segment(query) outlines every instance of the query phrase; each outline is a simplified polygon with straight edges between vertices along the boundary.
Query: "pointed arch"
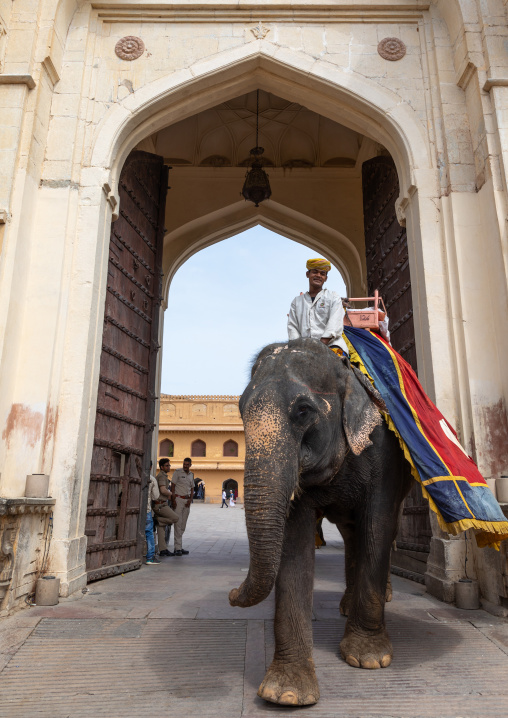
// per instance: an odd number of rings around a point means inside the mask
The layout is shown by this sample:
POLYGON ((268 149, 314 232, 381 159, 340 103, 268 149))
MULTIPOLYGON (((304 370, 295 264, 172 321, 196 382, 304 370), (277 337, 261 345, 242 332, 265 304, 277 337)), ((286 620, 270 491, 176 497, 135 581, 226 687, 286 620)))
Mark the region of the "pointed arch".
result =
POLYGON ((431 155, 425 128, 413 109, 401 102, 398 95, 357 73, 344 70, 321 60, 284 49, 265 41, 257 41, 241 47, 219 53, 205 62, 199 62, 187 69, 171 73, 144 86, 110 109, 96 129, 90 160, 90 166, 110 170, 109 187, 114 188, 125 159, 133 147, 148 135, 224 101, 260 88, 299 103, 320 114, 377 140, 389 150, 397 166, 403 197, 415 183, 414 171, 432 168, 431 155))
POLYGON ((174 444, 172 440, 166 438, 161 441, 159 447, 159 457, 166 457, 171 458, 174 454, 174 444))
POLYGON ((191 457, 206 457, 206 444, 202 439, 197 439, 191 443, 191 457))
POLYGON ((202 249, 256 226, 260 225, 294 241, 298 242, 326 255, 341 274, 349 292, 355 290, 364 291, 366 287, 362 260, 356 247, 347 237, 336 230, 304 214, 271 200, 257 208, 241 200, 218 210, 192 221, 165 235, 165 243, 168 247, 175 248, 172 252, 165 252, 163 296, 167 299, 171 282, 176 272, 189 258, 202 249))
POLYGON ((232 439, 228 439, 223 445, 223 457, 238 457, 238 443, 232 439))

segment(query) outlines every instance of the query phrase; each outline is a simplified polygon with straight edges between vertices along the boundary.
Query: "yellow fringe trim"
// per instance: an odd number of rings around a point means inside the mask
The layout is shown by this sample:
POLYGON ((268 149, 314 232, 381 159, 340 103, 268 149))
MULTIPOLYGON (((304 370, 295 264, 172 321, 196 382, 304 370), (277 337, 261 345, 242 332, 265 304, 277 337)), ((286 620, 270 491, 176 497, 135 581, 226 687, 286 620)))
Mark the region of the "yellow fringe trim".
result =
MULTIPOLYGON (((508 521, 498 522, 492 522, 482 521, 474 518, 461 520, 450 523, 445 522, 436 504, 426 489, 414 464, 407 446, 396 428, 391 416, 385 412, 381 412, 389 428, 397 437, 405 458, 410 465, 412 477, 421 485, 423 497, 428 500, 430 508, 436 515, 440 528, 449 534, 456 535, 469 529, 477 529, 476 537, 477 545, 481 548, 489 546, 498 550, 501 541, 508 539, 508 521)), ((349 355, 351 362, 358 364, 359 370, 375 385, 374 381, 366 369, 360 357, 349 340, 344 335, 349 351, 349 355)))

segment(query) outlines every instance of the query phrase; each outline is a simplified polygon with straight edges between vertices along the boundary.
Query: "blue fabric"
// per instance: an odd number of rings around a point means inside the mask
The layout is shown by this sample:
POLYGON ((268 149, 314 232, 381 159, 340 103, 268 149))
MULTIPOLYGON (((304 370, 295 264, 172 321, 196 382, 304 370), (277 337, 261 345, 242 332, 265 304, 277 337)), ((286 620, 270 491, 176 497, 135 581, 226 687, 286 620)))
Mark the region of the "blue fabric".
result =
POLYGON ((155 544, 153 528, 153 518, 151 512, 147 512, 146 522, 145 529, 145 533, 147 544, 147 560, 153 559, 155 555, 155 544))
POLYGON ((508 537, 508 524, 502 510, 473 461, 450 437, 456 433, 425 393, 411 367, 391 346, 378 335, 363 329, 345 327, 344 334, 358 354, 365 368, 385 402, 390 416, 411 458, 412 463, 424 488, 433 501, 432 507, 442 518, 445 530, 455 534, 468 528, 476 528, 482 532, 476 536, 479 545, 495 544, 508 537))

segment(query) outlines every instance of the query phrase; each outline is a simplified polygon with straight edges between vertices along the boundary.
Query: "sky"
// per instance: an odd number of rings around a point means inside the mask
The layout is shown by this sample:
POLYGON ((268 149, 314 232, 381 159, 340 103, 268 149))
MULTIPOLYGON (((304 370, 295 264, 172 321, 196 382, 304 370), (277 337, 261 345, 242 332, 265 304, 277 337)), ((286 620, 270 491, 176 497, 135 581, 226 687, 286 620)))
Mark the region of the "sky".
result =
MULTIPOLYGON (((176 273, 170 288, 164 322, 163 361, 161 392, 167 394, 240 395, 249 381, 250 364, 253 358, 266 344, 287 339, 287 316, 292 298, 308 288, 305 265, 308 258, 318 256, 315 251, 264 228, 258 226, 202 250, 189 259, 176 273)), ((346 296, 346 289, 340 273, 333 267, 325 287, 346 296)))

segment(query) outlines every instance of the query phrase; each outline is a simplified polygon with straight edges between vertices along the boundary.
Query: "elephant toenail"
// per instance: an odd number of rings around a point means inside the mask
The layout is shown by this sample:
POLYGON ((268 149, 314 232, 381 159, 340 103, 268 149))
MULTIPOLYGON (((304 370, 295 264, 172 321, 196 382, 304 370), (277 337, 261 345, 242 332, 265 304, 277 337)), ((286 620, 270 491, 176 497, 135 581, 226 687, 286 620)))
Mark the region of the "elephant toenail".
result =
POLYGON ((278 703, 278 694, 272 689, 264 689, 263 690, 261 686, 258 692, 258 696, 269 702, 278 703))
POLYGON ((312 694, 310 694, 306 696, 303 702, 303 705, 311 705, 316 703, 317 702, 317 698, 312 694))
POLYGON ((348 655, 346 658, 346 662, 351 666, 359 668, 360 666, 360 662, 353 656, 352 655, 348 655))
POLYGON ((284 705, 298 705, 298 699, 296 694, 292 691, 285 691, 280 697, 278 703, 284 705))
POLYGON ((381 667, 387 667, 391 664, 392 660, 392 656, 388 654, 387 654, 382 658, 381 663, 381 667))
POLYGON ((378 669, 381 667, 379 662, 377 660, 373 659, 368 659, 363 661, 362 660, 361 667, 365 669, 369 669, 371 670, 378 669))

